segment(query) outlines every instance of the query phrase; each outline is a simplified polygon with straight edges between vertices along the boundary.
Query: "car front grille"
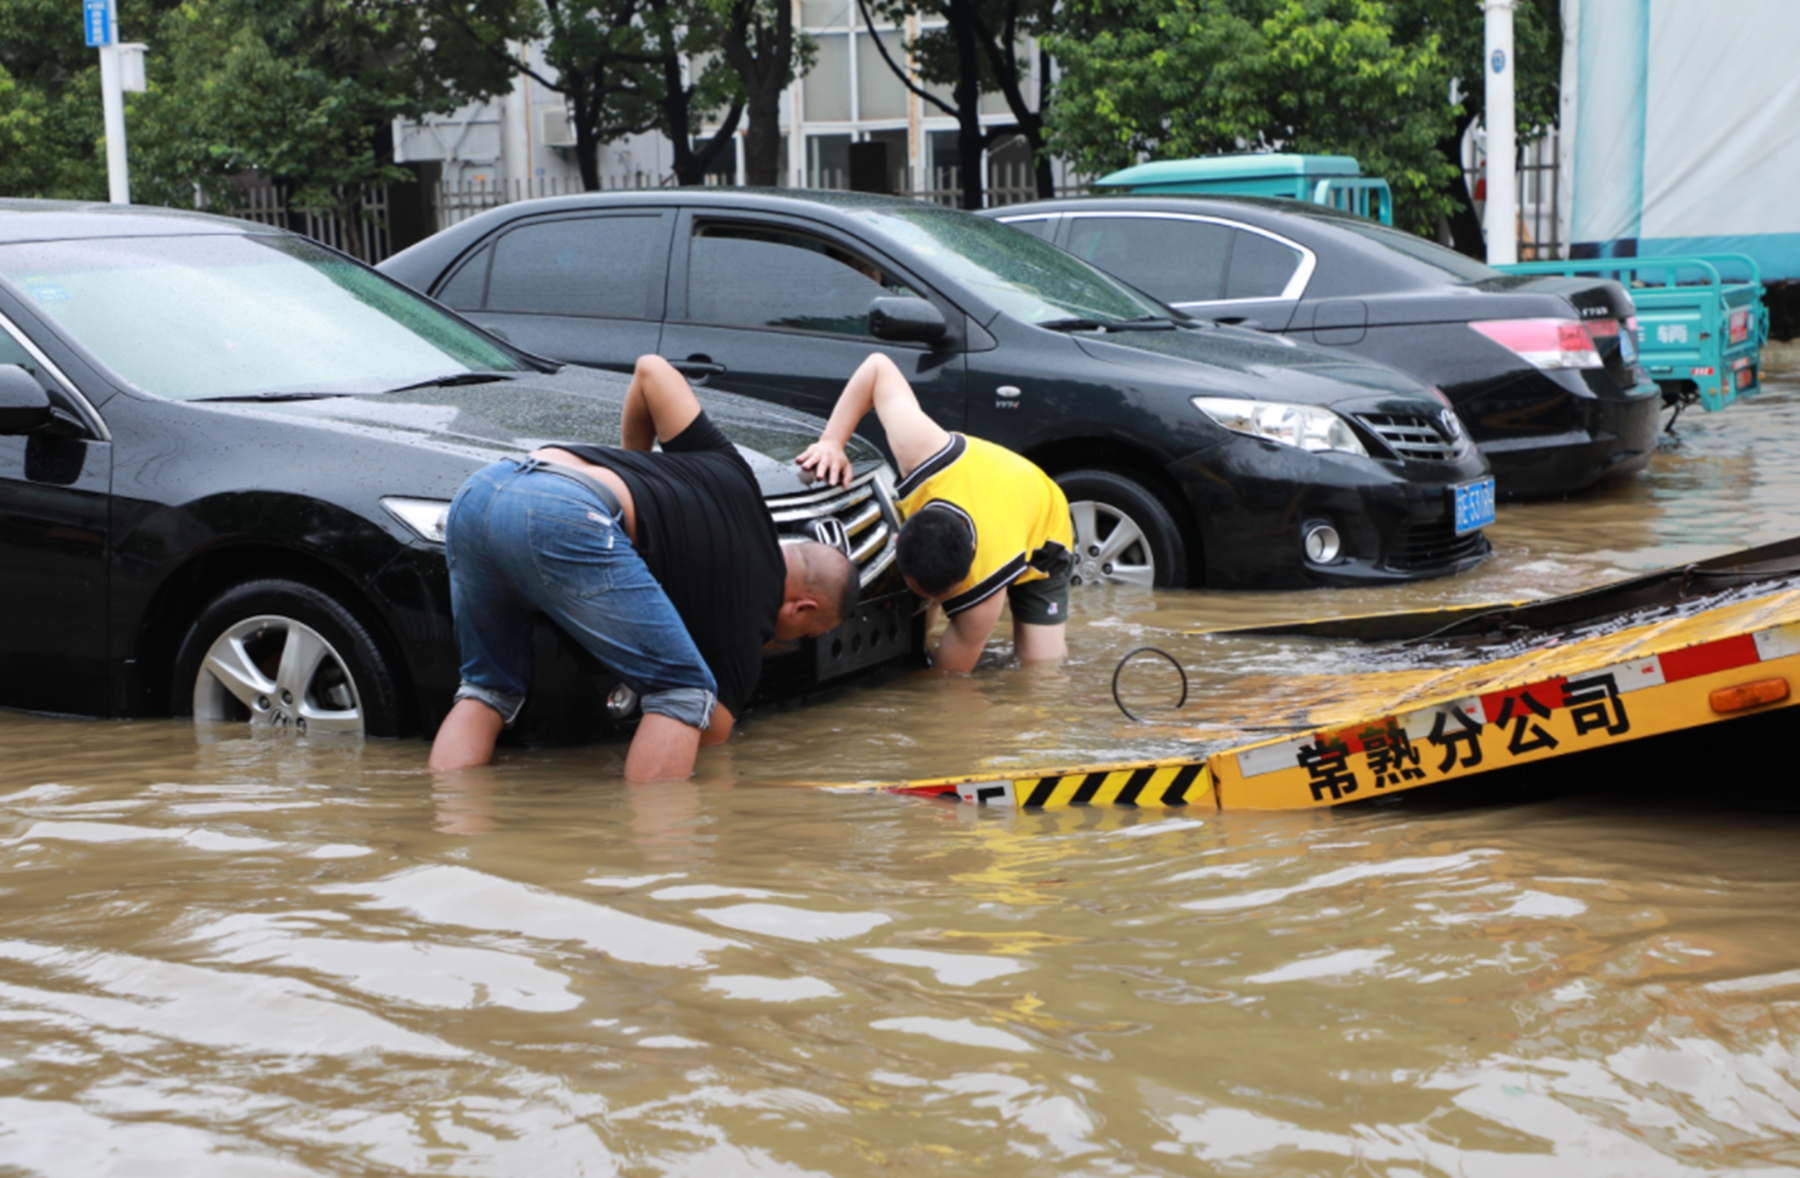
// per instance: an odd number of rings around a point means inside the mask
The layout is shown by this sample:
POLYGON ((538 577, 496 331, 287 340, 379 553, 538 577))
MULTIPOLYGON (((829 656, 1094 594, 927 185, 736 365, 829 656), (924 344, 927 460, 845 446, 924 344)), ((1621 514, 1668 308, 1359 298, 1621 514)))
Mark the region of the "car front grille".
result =
POLYGON ((1447 517, 1439 521, 1407 524, 1402 527, 1390 545, 1386 565, 1396 571, 1421 571, 1451 564, 1480 555, 1485 541, 1479 529, 1457 536, 1453 519, 1447 517))
POLYGON ((876 586, 895 563, 899 523, 897 510, 885 485, 873 471, 853 480, 849 488, 830 488, 771 498, 767 501, 778 531, 785 541, 814 540, 836 543, 835 529, 841 528, 847 553, 858 570, 861 586, 865 592, 876 586))
POLYGON ((1459 430, 1455 436, 1448 437, 1438 419, 1431 416, 1411 414, 1365 413, 1357 415, 1358 420, 1374 433, 1401 458, 1430 461, 1453 461, 1461 456, 1464 442, 1459 430))

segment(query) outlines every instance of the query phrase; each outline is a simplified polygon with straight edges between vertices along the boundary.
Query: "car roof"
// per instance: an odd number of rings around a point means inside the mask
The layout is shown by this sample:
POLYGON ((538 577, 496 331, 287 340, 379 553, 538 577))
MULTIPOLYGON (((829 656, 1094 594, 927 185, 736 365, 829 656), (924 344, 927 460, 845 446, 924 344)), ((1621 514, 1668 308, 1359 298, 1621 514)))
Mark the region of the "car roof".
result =
POLYGON ((234 218, 204 212, 135 205, 113 205, 108 203, 0 198, 0 244, 34 241, 75 240, 114 237, 166 236, 170 234, 282 234, 287 231, 234 218))

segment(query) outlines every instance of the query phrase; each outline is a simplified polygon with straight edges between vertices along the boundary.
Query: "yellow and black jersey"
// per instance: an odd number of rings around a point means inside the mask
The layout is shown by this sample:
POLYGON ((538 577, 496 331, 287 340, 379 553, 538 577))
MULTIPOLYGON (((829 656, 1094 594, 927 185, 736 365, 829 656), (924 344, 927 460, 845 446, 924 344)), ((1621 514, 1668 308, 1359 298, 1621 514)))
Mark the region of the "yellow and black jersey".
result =
POLYGON ((975 536, 975 557, 968 576, 942 602, 946 614, 953 615, 985 600, 1009 585, 1042 579, 1068 560, 1073 542, 1069 508, 1063 492, 1036 464, 996 444, 954 433, 943 448, 904 477, 897 486, 898 505, 904 518, 924 509, 952 510, 968 522, 975 536))

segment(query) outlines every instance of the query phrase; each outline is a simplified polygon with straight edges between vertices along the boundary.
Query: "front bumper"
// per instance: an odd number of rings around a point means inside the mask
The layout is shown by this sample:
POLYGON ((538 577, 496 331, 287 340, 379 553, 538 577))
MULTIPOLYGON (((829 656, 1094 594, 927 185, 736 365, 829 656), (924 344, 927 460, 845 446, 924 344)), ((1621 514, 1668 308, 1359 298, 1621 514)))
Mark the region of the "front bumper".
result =
POLYGON ((1398 583, 1456 574, 1474 567, 1491 555, 1492 548, 1481 531, 1455 536, 1451 487, 1484 477, 1487 463, 1475 453, 1459 461, 1427 464, 1388 462, 1337 454, 1314 454, 1276 443, 1235 436, 1220 445, 1185 458, 1168 469, 1183 488, 1202 533, 1205 582, 1209 587, 1275 589, 1398 583), (1315 521, 1330 524, 1343 540, 1339 558, 1325 564, 1311 563, 1302 552, 1304 531, 1315 521))

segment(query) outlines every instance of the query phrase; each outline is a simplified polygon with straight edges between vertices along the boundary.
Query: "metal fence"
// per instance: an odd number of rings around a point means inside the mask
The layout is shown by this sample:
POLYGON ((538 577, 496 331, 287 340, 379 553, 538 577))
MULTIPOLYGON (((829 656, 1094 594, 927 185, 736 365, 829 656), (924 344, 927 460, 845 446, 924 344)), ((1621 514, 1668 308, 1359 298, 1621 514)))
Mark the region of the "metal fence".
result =
POLYGON ((373 265, 393 253, 389 225, 389 193, 386 185, 368 187, 349 194, 342 188, 333 191, 348 218, 335 212, 320 212, 292 207, 285 189, 273 183, 253 183, 239 186, 240 205, 213 210, 225 215, 299 232, 373 265))
MULTIPOLYGON (((1563 239, 1558 211, 1561 188, 1557 131, 1553 128, 1537 138, 1519 145, 1516 175, 1518 207, 1518 256, 1520 261, 1561 260, 1567 257, 1567 244, 1563 239)), ((1471 194, 1480 192, 1483 176, 1479 169, 1465 169, 1465 179, 1471 194)))

